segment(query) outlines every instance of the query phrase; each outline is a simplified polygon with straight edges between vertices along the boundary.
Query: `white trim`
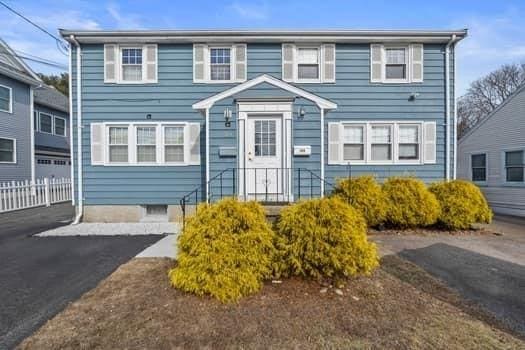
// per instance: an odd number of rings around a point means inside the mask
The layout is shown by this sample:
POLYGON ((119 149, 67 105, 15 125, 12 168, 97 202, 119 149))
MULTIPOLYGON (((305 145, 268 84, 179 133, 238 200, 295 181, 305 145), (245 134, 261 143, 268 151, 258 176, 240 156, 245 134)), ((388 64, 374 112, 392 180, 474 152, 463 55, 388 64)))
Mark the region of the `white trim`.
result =
MULTIPOLYGON (((158 83, 158 46, 154 44, 125 43, 121 44, 111 43, 106 45, 115 45, 115 80, 106 80, 103 82, 107 84, 130 85, 141 85, 154 84, 158 83), (141 49, 142 53, 141 72, 141 80, 131 81, 125 80, 123 79, 122 58, 122 49, 141 49), (156 80, 147 80, 147 65, 155 63, 156 69, 156 80), (147 55, 148 47, 155 47, 156 52, 155 57, 156 62, 151 62, 147 61, 147 55)), ((106 75, 106 70, 105 51, 104 54, 104 78, 106 75)))
POLYGON ((457 115, 456 80, 456 73, 457 65, 456 63, 457 59, 456 48, 456 44, 454 44, 453 49, 453 80, 454 84, 453 95, 453 125, 454 129, 453 148, 453 175, 452 179, 455 180, 457 177, 457 154, 458 134, 457 121, 458 123, 457 115))
POLYGON ((297 95, 313 102, 321 109, 337 109, 337 104, 299 88, 266 74, 262 75, 235 86, 222 92, 200 101, 192 105, 192 109, 202 110, 209 109, 217 102, 223 99, 253 87, 262 83, 267 83, 297 95))
POLYGON ((31 181, 34 183, 36 176, 35 143, 34 120, 34 87, 31 86, 30 89, 30 143, 31 171, 31 181))
POLYGON ((210 190, 209 186, 210 176, 210 148, 209 144, 210 138, 210 133, 209 135, 210 129, 209 125, 210 123, 210 118, 209 107, 205 109, 205 127, 206 141, 205 148, 206 166, 206 170, 205 174, 206 180, 205 184, 206 188, 206 201, 209 202, 210 200, 210 190))
POLYGON ((1 112, 12 114, 13 112, 13 97, 12 88, 8 86, 0 84, 0 87, 5 88, 9 91, 9 110, 6 110, 0 109, 0 113, 1 112))
POLYGON ((17 164, 17 141, 15 138, 5 137, 0 137, 0 139, 10 140, 13 141, 13 161, 8 161, 10 162, 4 161, 0 161, 0 164, 17 164))
POLYGON ((76 202, 76 199, 74 195, 75 186, 74 169, 74 158, 73 154, 74 148, 73 125, 73 104, 72 71, 72 45, 69 45, 68 52, 68 74, 69 94, 68 98, 69 102, 69 111, 68 115, 69 119, 69 130, 70 150, 69 154, 70 164, 71 164, 70 169, 71 189, 72 193, 71 197, 72 201, 72 206, 75 206, 76 202))
POLYGON ((479 185, 486 185, 488 180, 488 152, 479 151, 477 152, 467 153, 468 157, 469 169, 468 167, 469 175, 469 179, 473 182, 479 185), (472 157, 474 156, 478 156, 480 155, 484 155, 485 157, 485 180, 483 181, 475 181, 473 178, 473 174, 472 157))
POLYGON ((53 135, 54 133, 54 115, 50 113, 46 112, 38 111, 39 116, 38 120, 39 122, 39 126, 38 128, 39 132, 53 135), (51 119, 51 130, 50 132, 44 131, 42 130, 41 125, 41 118, 42 114, 43 114, 50 117, 51 119))
POLYGON ((386 44, 382 46, 383 54, 382 69, 383 73, 382 74, 382 83, 403 84, 410 83, 412 79, 411 78, 411 68, 410 70, 411 63, 411 59, 410 55, 411 45, 405 44, 386 44), (386 75, 387 57, 386 51, 389 49, 403 49, 405 52, 405 79, 388 79, 386 75))
POLYGON ((321 108, 320 113, 321 114, 320 119, 320 152, 321 156, 320 173, 320 179, 321 177, 320 186, 320 196, 324 198, 325 187, 324 189, 325 170, 324 137, 324 126, 325 114, 325 110, 321 108))
POLYGON ((293 63, 294 65, 294 78, 293 82, 298 83, 307 84, 316 83, 318 84, 322 82, 321 73, 322 75, 322 67, 324 63, 324 58, 321 57, 322 45, 310 45, 304 44, 306 45, 294 45, 295 53, 294 57, 295 59, 293 63), (318 79, 303 79, 299 78, 299 51, 302 49, 313 49, 317 50, 317 57, 318 75, 318 79))
POLYGON ((195 44, 193 48, 193 61, 195 61, 195 46, 201 46, 203 49, 203 54, 204 76, 202 80, 198 79, 195 79, 195 62, 192 63, 193 71, 193 83, 200 84, 229 84, 246 81, 248 79, 236 79, 237 74, 236 69, 236 51, 238 46, 244 46, 245 54, 245 77, 247 77, 248 61, 248 55, 247 44, 240 42, 242 43, 203 43, 195 44), (211 80, 211 49, 230 49, 230 80, 211 80))
POLYGON ((511 187, 513 186, 517 187, 521 187, 525 186, 525 166, 523 167, 524 177, 524 181, 507 181, 507 177, 506 168, 507 168, 506 161, 506 153, 518 152, 522 152, 522 164, 525 164, 525 148, 521 147, 516 147, 514 148, 507 148, 501 149, 501 155, 502 153, 501 162, 502 170, 501 183, 503 186, 507 186, 511 187))
POLYGON ((387 120, 383 121, 379 120, 370 121, 356 120, 350 121, 339 121, 341 128, 339 143, 340 147, 340 162, 330 162, 331 165, 411 165, 425 165, 423 154, 424 150, 423 146, 425 141, 424 138, 424 131, 423 129, 424 121, 400 120, 395 121, 387 120), (346 125, 355 125, 364 126, 364 160, 345 160, 342 148, 344 143, 342 129, 346 125), (383 125, 391 127, 391 160, 371 160, 371 126, 383 125), (399 160, 399 125, 418 125, 418 143, 419 147, 418 154, 418 159, 410 160, 399 160))

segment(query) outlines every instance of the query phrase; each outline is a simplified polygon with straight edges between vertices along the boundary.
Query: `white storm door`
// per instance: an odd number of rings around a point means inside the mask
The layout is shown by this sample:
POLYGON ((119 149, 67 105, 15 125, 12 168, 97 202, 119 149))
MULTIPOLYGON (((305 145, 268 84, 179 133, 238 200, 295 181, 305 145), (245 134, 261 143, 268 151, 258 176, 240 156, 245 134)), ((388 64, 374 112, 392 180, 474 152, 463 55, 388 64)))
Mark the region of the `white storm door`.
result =
POLYGON ((282 124, 282 115, 275 115, 253 116, 249 115, 247 119, 246 138, 246 159, 245 163, 246 167, 245 171, 246 191, 249 198, 262 201, 279 201, 283 196, 283 182, 286 170, 283 169, 282 124))

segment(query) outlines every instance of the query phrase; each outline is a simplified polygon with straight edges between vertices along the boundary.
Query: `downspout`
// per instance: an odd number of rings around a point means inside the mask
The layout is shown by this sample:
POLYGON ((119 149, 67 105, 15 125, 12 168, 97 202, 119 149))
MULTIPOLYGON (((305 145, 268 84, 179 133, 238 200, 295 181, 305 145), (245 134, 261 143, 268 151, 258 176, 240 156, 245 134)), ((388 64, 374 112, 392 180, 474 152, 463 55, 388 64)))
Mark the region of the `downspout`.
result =
POLYGON ((454 132, 453 155, 453 180, 457 179, 457 147, 458 137, 457 133, 458 131, 457 123, 458 121, 457 116, 457 112, 456 83, 456 73, 457 65, 456 63, 457 59, 456 48, 456 44, 454 44, 453 49, 454 49, 453 54, 454 52, 453 59, 453 79, 454 83, 453 98, 453 122, 454 132))
POLYGON ((72 206, 75 206, 76 202, 74 192, 75 187, 74 172, 74 165, 75 167, 73 153, 74 149, 73 144, 73 100, 72 93, 73 95, 72 88, 72 49, 70 44, 68 51, 68 64, 69 68, 68 72, 69 82, 68 80, 69 88, 69 128, 70 150, 70 160, 71 164, 70 169, 71 187, 72 191, 72 206))
POLYGON ((321 115, 320 119, 321 125, 320 124, 321 139, 320 154, 321 152, 321 157, 320 177, 321 175, 320 191, 321 197, 324 197, 324 185, 325 165, 324 158, 325 160, 324 151, 324 108, 321 108, 321 115))
POLYGON ((83 215, 83 193, 82 184, 83 180, 82 167, 82 134, 81 97, 81 47, 79 43, 72 34, 69 39, 76 45, 77 49, 76 55, 77 63, 76 61, 77 72, 76 76, 77 80, 77 168, 78 180, 77 184, 78 188, 77 192, 78 194, 78 209, 77 214, 73 223, 75 225, 79 223, 83 215))
POLYGON ((205 139, 206 145, 205 144, 206 164, 206 186, 205 184, 206 192, 206 202, 209 203, 210 199, 210 190, 209 186, 210 174, 210 170, 209 165, 210 167, 209 155, 210 151, 209 144, 210 140, 209 135, 209 108, 206 108, 205 113, 205 131, 206 135, 205 139))
POLYGON ((445 104, 445 129, 446 138, 445 149, 446 152, 445 157, 445 163, 446 181, 450 181, 450 66, 450 47, 456 40, 456 36, 454 33, 451 38, 448 42, 445 49, 445 104))
POLYGON ((36 176, 35 165, 36 161, 35 156, 36 158, 35 151, 35 134, 34 111, 34 87, 30 85, 30 146, 31 152, 30 150, 31 164, 31 182, 35 185, 36 176))

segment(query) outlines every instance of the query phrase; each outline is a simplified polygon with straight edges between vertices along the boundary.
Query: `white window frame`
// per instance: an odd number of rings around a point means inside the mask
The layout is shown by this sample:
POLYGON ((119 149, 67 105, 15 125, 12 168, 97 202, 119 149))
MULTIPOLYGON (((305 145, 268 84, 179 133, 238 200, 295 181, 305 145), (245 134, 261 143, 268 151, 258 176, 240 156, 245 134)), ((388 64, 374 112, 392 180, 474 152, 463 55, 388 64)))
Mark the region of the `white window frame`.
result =
MULTIPOLYGON (((230 83, 235 81, 234 77, 235 73, 234 54, 235 54, 233 45, 208 45, 207 55, 206 60, 206 66, 208 79, 210 83, 230 83), (230 52, 230 64, 229 62, 230 70, 230 79, 226 80, 213 80, 211 77, 211 70, 212 66, 211 59, 211 51, 214 49, 228 49, 230 52)), ((220 65, 225 65, 224 63, 220 65)))
MULTIPOLYGON (((424 144, 423 126, 425 122, 423 121, 399 121, 385 120, 369 121, 357 120, 355 121, 340 121, 341 129, 340 129, 342 133, 345 125, 365 125, 365 131, 364 139, 365 145, 365 160, 356 161, 356 160, 343 160, 338 164, 343 165, 353 164, 362 165, 416 165, 425 165, 423 156, 424 144), (391 127, 392 137, 391 143, 392 147, 391 151, 392 155, 392 160, 371 160, 371 132, 372 126, 383 126, 383 125, 391 127), (419 128, 419 137, 418 141, 419 147, 418 153, 419 159, 407 160, 399 159, 399 134, 398 130, 400 125, 417 125, 419 128)), ((342 134, 339 143, 341 158, 344 158, 344 142, 342 134)))
POLYGON ((39 132, 47 134, 54 134, 54 115, 50 113, 39 111, 39 113, 38 120, 39 124, 38 128, 39 132), (42 114, 43 114, 50 117, 51 119, 51 130, 50 132, 44 131, 42 130, 41 125, 41 118, 42 114))
POLYGON ((13 97, 12 88, 8 86, 0 84, 0 87, 5 88, 9 91, 9 109, 7 110, 0 109, 0 112, 3 112, 11 114, 13 113, 13 97))
MULTIPOLYGON (((237 74, 236 70, 237 64, 236 57, 237 55, 236 50, 236 46, 244 45, 246 58, 245 62, 246 68, 245 66, 246 72, 245 76, 247 79, 248 60, 248 52, 247 45, 243 43, 223 43, 219 44, 199 44, 204 47, 204 62, 203 60, 204 68, 204 79, 196 81, 194 76, 193 79, 193 83, 206 84, 230 84, 242 82, 246 81, 246 79, 240 80, 236 79, 237 74), (230 80, 211 80, 211 49, 230 49, 230 80)), ((191 57, 194 61, 195 56, 191 57)))
POLYGON ((161 126, 161 138, 160 142, 162 149, 161 151, 162 163, 166 165, 187 165, 189 161, 189 147, 186 143, 188 139, 189 135, 187 135, 188 129, 186 124, 172 124, 174 123, 169 124, 163 123, 161 126), (183 131, 183 142, 182 144, 183 148, 184 160, 181 162, 170 161, 166 161, 165 156, 165 146, 180 146, 177 144, 165 144, 165 131, 166 127, 182 127, 183 131))
POLYGON ((33 112, 34 124, 34 131, 39 133, 40 127, 39 110, 34 110, 33 112))
POLYGON ((395 125, 392 123, 378 122, 380 123, 368 123, 367 128, 367 132, 369 136, 367 146, 367 154, 368 152, 367 161, 370 164, 387 164, 394 163, 395 157, 395 151, 396 145, 395 138, 394 133, 395 135, 395 125), (373 127, 388 127, 390 130, 390 159, 378 160, 372 160, 372 144, 384 145, 388 145, 385 143, 372 143, 372 131, 373 127))
POLYGON ((144 55, 145 51, 145 45, 135 45, 129 44, 131 45, 118 45, 118 60, 116 65, 118 69, 117 76, 118 77, 117 82, 119 84, 146 84, 145 73, 146 75, 145 68, 145 59, 144 55), (132 81, 123 79, 123 68, 122 57, 124 49, 141 49, 142 54, 141 71, 141 80, 132 81))
POLYGON ((367 143, 368 131, 367 124, 365 123, 347 123, 345 122, 341 124, 343 129, 342 132, 342 153, 343 162, 346 163, 350 162, 352 164, 362 164, 366 163, 368 154, 367 143), (354 127, 361 127, 363 130, 363 159, 359 160, 348 160, 344 159, 344 145, 347 144, 352 144, 350 143, 345 142, 344 137, 344 128, 345 126, 354 127))
MULTIPOLYGON (((525 164, 525 154, 525 148, 509 148, 511 149, 506 149, 502 150, 502 162, 501 160, 502 168, 502 181, 504 185, 508 186, 512 186, 521 187, 525 186, 525 174, 524 172, 524 181, 507 181, 507 172, 506 157, 506 153, 517 152, 522 152, 522 164, 524 164, 525 164)), ((523 170, 525 173, 525 165, 523 170)))
POLYGON ((383 51, 382 56, 385 58, 382 62, 382 69, 383 83, 409 83, 411 79, 410 80, 411 73, 410 68, 411 64, 410 51, 410 45, 406 44, 405 45, 395 44, 385 44, 382 48, 383 51), (405 73, 405 79, 388 79, 386 76, 387 57, 386 53, 387 49, 405 49, 405 64, 406 68, 405 73))
MULTIPOLYGON (((135 149, 134 156, 134 163, 142 165, 155 165, 158 163, 159 155, 159 140, 158 142, 159 134, 159 126, 156 124, 136 124, 133 126, 134 140, 134 151, 135 149), (139 162, 138 157, 138 146, 153 146, 150 144, 139 144, 137 137, 137 129, 142 127, 153 128, 155 129, 155 162, 139 162)), ((128 131, 129 133, 129 128, 128 131)), ((129 150, 129 145, 128 148, 129 150)))
POLYGON ((323 65, 321 52, 322 52, 322 45, 295 45, 295 55, 296 59, 294 61, 294 68, 295 82, 300 83, 321 83, 321 78, 323 73, 322 70, 323 65), (318 63, 317 61, 318 69, 318 79, 301 79, 299 76, 299 51, 302 49, 317 49, 318 63))
POLYGON ((108 122, 102 124, 104 125, 105 149, 104 166, 186 166, 190 165, 190 145, 188 144, 190 136, 189 133, 189 122, 108 122), (184 135, 184 162, 165 162, 164 147, 164 126, 178 126, 183 127, 184 135), (156 162, 137 162, 136 126, 143 126, 156 127, 156 162), (109 127, 128 127, 128 163, 118 162, 109 162, 109 127))
POLYGON ((66 118, 61 117, 57 116, 53 116, 53 134, 57 136, 63 137, 67 137, 67 122, 66 118), (57 133, 56 130, 56 120, 59 119, 60 119, 64 121, 64 134, 62 135, 57 133))
POLYGON ((13 161, 0 161, 0 164, 17 164, 17 140, 14 138, 4 137, 0 137, 0 139, 10 140, 13 141, 13 161))

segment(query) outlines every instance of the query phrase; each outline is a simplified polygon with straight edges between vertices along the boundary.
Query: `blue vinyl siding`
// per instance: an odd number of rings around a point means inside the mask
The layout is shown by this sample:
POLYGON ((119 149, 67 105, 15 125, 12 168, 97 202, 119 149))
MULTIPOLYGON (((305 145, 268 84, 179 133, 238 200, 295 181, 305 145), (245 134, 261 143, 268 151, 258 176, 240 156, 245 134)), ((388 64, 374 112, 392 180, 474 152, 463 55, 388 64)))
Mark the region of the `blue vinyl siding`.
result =
MULTIPOLYGON (((66 119, 66 134, 67 135, 63 136, 35 131, 35 147, 37 150, 39 146, 56 148, 63 149, 64 153, 68 153, 70 147, 69 136, 70 125, 69 127, 69 117, 67 113, 41 105, 35 103, 35 111, 50 114, 54 116, 60 117, 66 119)), ((36 131, 36 125, 35 128, 36 131)))
MULTIPOLYGON (((205 152, 204 115, 192 109, 191 104, 232 87, 236 84, 192 84, 192 44, 158 44, 158 83, 141 85, 103 84, 103 45, 84 45, 82 53, 83 145, 84 198, 86 204, 176 204, 182 195, 205 183, 205 152), (89 123, 105 121, 144 121, 146 114, 152 114, 152 121, 192 121, 201 123, 201 165, 181 167, 107 167, 90 165, 90 146, 89 123)), ((382 179, 390 175, 413 174, 429 182, 445 178, 445 94, 444 45, 424 44, 424 82, 416 84, 370 84, 369 44, 336 44, 336 84, 297 84, 302 88, 338 104, 338 108, 325 115, 325 162, 327 162, 327 123, 334 121, 400 120, 433 121, 437 122, 437 163, 424 165, 356 165, 351 168, 352 175, 373 173, 382 179), (416 101, 409 101, 410 93, 420 93, 416 101)), ((282 97, 291 95, 272 86, 264 84, 218 102, 210 111, 210 177, 224 169, 237 166, 237 157, 219 157, 219 147, 237 147, 237 129, 234 100, 240 97, 282 97), (223 111, 228 106, 234 113, 230 129, 224 126, 223 111)), ((320 175, 320 111, 314 104, 299 98, 294 104, 294 112, 302 105, 307 112, 303 120, 293 119, 293 145, 311 145, 313 154, 308 157, 293 157, 292 167, 308 168, 320 175)), ((252 44, 248 43, 248 80, 263 74, 269 74, 281 79, 281 44, 252 44)), ((325 165, 326 179, 330 182, 348 175, 348 166, 325 165)), ((73 48, 73 115, 76 121, 76 56, 73 48)))

